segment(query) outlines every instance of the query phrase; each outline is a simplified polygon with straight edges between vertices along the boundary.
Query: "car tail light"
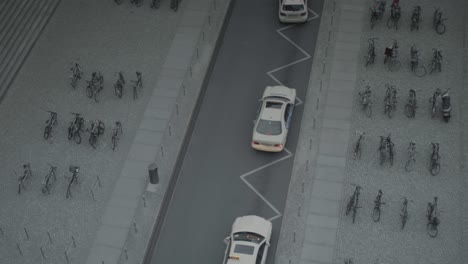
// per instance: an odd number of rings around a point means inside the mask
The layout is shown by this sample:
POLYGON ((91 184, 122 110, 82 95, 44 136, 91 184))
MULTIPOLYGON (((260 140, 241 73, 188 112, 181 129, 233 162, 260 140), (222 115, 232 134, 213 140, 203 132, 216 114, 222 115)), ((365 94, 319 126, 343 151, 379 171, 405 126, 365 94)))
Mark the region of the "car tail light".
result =
POLYGON ((282 12, 280 12, 281 17, 282 16, 286 16, 286 14, 282 12))
POLYGON ((252 141, 252 144, 259 145, 259 143, 255 141, 252 141))
POLYGON ((302 12, 304 13, 300 13, 300 16, 304 16, 308 13, 306 12, 302 12))
POLYGON ((276 144, 273 146, 278 147, 282 147, 284 145, 282 144, 276 144))

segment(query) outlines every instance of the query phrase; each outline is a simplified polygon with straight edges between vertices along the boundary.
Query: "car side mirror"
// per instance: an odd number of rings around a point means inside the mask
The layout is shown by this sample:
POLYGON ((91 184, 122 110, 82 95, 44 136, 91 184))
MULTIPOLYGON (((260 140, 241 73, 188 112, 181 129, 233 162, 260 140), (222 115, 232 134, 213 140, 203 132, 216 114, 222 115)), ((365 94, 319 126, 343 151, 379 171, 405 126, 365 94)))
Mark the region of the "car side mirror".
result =
POLYGON ((229 244, 230 240, 230 237, 225 237, 227 238, 224 238, 223 242, 226 244, 229 244))

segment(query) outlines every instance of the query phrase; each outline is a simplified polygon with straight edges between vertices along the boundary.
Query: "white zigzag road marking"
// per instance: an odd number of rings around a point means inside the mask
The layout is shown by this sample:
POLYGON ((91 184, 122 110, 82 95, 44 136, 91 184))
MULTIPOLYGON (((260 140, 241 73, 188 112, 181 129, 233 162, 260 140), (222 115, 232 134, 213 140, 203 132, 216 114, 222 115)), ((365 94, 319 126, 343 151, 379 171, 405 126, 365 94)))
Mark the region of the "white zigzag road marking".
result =
POLYGON ((284 151, 288 154, 287 155, 269 163, 259 167, 255 169, 241 175, 240 177, 243 182, 258 196, 274 211, 276 215, 269 219, 267 220, 271 221, 281 216, 281 214, 278 209, 274 206, 258 191, 247 181, 246 177, 261 170, 265 168, 292 157, 292 153, 287 149, 285 147, 284 151))
MULTIPOLYGON (((282 215, 278 209, 271 203, 256 189, 247 181, 246 177, 265 168, 273 165, 289 158, 293 156, 291 152, 288 149, 284 148, 284 150, 287 154, 287 155, 269 163, 241 175, 240 176, 241 180, 261 199, 274 211, 276 215, 267 220, 272 221, 278 218, 282 215)), ((292 27, 296 25, 292 24, 294 25, 289 25, 276 30, 276 32, 292 45, 304 54, 305 57, 292 62, 274 69, 267 72, 267 75, 271 77, 278 85, 285 85, 275 77, 274 78, 273 73, 286 68, 307 60, 311 58, 311 55, 308 53, 289 38, 281 32, 292 27)), ((315 19, 319 17, 319 15, 309 8, 307 9, 314 15, 306 20, 309 21, 315 19)), ((299 102, 295 105, 299 105, 304 102, 298 97, 295 99, 299 102)))

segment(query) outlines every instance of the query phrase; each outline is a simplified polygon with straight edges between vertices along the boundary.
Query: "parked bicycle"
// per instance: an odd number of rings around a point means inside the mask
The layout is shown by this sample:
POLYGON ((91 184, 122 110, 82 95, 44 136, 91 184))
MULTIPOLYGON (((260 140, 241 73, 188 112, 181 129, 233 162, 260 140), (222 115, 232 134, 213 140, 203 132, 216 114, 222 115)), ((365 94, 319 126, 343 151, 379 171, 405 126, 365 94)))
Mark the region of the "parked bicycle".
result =
POLYGON ((411 58, 411 70, 416 76, 421 77, 425 76, 427 71, 426 70, 425 66, 421 65, 419 62, 419 56, 420 58, 419 52, 414 45, 411 48, 410 52, 411 58))
POLYGON ((442 10, 441 12, 440 8, 435 8, 435 10, 433 16, 433 29, 439 34, 444 34, 446 30, 446 25, 445 27, 444 21, 448 19, 446 18, 442 18, 442 10))
POLYGON ((70 123, 68 130, 68 140, 72 140, 72 139, 78 144, 82 143, 81 142, 81 137, 80 132, 83 131, 84 123, 84 118, 78 113, 73 113, 71 114, 75 115, 74 120, 71 122, 70 123))
POLYGON ((416 153, 416 143, 413 141, 412 140, 409 144, 408 149, 408 159, 405 165, 405 170, 409 172, 413 170, 415 165, 416 159, 415 157, 416 153))
POLYGON ((350 198, 347 204, 346 211, 346 215, 347 215, 352 211, 353 211, 352 220, 354 224, 356 216, 357 212, 357 209, 361 207, 358 206, 359 202, 359 198, 361 186, 356 186, 353 194, 350 198))
POLYGON ((70 165, 69 170, 72 174, 72 176, 68 178, 70 179, 70 180, 68 184, 66 194, 66 198, 68 198, 72 196, 71 192, 71 188, 73 184, 77 184, 78 182, 78 175, 80 168, 79 166, 71 166, 70 165))
POLYGON ((384 110, 384 114, 385 114, 390 118, 392 118, 395 110, 396 110, 396 106, 397 100, 396 95, 397 97, 397 92, 396 87, 392 85, 386 84, 386 89, 387 87, 386 94, 384 100, 385 107, 384 110))
POLYGON ((118 75, 119 76, 115 84, 114 85, 114 91, 116 96, 120 98, 122 98, 123 92, 123 88, 125 84, 125 80, 122 72, 119 72, 118 75))
POLYGON ((429 101, 431 104, 431 116, 433 119, 436 115, 437 111, 437 100, 440 95, 441 95, 441 91, 438 87, 433 94, 433 95, 429 100, 429 101))
POLYGON ((105 126, 103 122, 100 120, 96 120, 92 122, 91 123, 90 128, 86 130, 90 133, 89 142, 89 143, 95 150, 97 146, 97 141, 99 136, 103 135, 105 130, 105 126))
POLYGON ((114 2, 118 5, 122 4, 123 2, 123 0, 114 0, 114 2))
POLYGON ((376 55, 375 50, 375 39, 377 38, 369 38, 368 41, 368 48, 366 60, 366 67, 371 64, 374 64, 376 55))
POLYGON ((22 175, 18 177, 15 170, 15 174, 18 178, 18 194, 20 194, 22 189, 26 189, 25 188, 24 182, 28 179, 32 178, 32 172, 31 167, 29 162, 22 164, 23 170, 23 171, 22 175))
POLYGON ((385 11, 386 1, 384 0, 376 0, 374 4, 370 9, 371 13, 370 26, 372 30, 378 22, 381 21, 382 18, 385 11))
POLYGON ((133 97, 135 101, 138 97, 138 93, 137 89, 143 87, 142 78, 142 73, 138 71, 136 71, 137 80, 135 81, 132 80, 131 82, 133 83, 133 97))
POLYGON ((120 135, 124 133, 123 132, 122 125, 120 121, 116 121, 113 126, 112 131, 112 150, 115 150, 120 139, 120 135))
POLYGON ((88 98, 94 98, 95 102, 99 102, 100 96, 100 92, 101 92, 103 88, 103 84, 104 80, 102 74, 99 72, 92 72, 92 77, 90 81, 87 81, 88 85, 86 89, 86 94, 88 98))
POLYGON ((397 2, 393 3, 391 6, 390 12, 391 10, 390 16, 387 21, 387 26, 389 29, 394 28, 397 30, 398 30, 398 22, 401 16, 401 9, 397 2))
POLYGON ((365 90, 361 92, 359 92, 361 107, 362 110, 365 111, 366 115, 370 118, 372 115, 372 102, 371 98, 372 94, 371 87, 368 85, 366 85, 365 90))
POLYGON ((344 264, 353 264, 353 259, 349 258, 348 259, 344 259, 344 264))
POLYGON ((365 134, 365 132, 357 132, 358 135, 359 133, 359 137, 356 143, 355 144, 353 154, 353 159, 355 160, 356 158, 360 159, 361 157, 361 144, 365 134))
POLYGON ((380 165, 383 165, 387 159, 387 157, 391 165, 393 165, 394 155, 395 155, 394 150, 394 144, 391 140, 390 134, 386 137, 380 136, 379 153, 380 151, 380 165))
POLYGON ((434 197, 434 201, 433 203, 429 202, 427 206, 427 233, 428 233, 430 237, 436 237, 438 234, 438 225, 440 224, 439 213, 437 206, 438 197, 434 197))
POLYGON ((408 199, 405 197, 403 197, 403 202, 400 215, 401 225, 401 230, 403 230, 406 224, 408 217, 408 212, 407 208, 408 204, 408 199))
POLYGON ((433 176, 436 176, 440 171, 440 162, 439 147, 439 143, 435 143, 431 142, 432 147, 432 151, 430 159, 430 171, 433 176))
POLYGON ((412 89, 410 89, 407 103, 405 107, 405 115, 409 118, 414 118, 415 116, 416 111, 417 107, 416 91, 412 89))
POLYGON ((439 50, 434 48, 433 51, 433 56, 431 62, 431 69, 430 74, 432 74, 434 72, 441 72, 441 67, 443 58, 442 54, 442 50, 439 50))
POLYGON ((158 9, 160 6, 160 1, 162 0, 152 0, 151 6, 149 6, 153 9, 158 9))
POLYGON ((411 31, 415 30, 419 30, 419 23, 421 20, 421 13, 422 11, 420 5, 413 7, 413 11, 411 17, 411 25, 410 27, 411 31))
POLYGON ((142 6, 143 2, 143 0, 131 0, 130 3, 136 5, 138 7, 142 6))
POLYGON ((384 64, 387 64, 389 70, 392 71, 396 71, 400 69, 401 67, 401 63, 398 59, 399 54, 398 51, 398 44, 396 40, 395 39, 392 45, 392 46, 386 48, 384 53, 385 57, 384 60, 384 64))
POLYGON ((58 123, 57 118, 57 113, 52 111, 46 111, 50 113, 50 115, 49 119, 45 121, 46 126, 44 129, 43 137, 47 140, 50 136, 51 136, 53 127, 55 127, 57 124, 58 123))
POLYGON ((78 82, 81 78, 83 73, 81 70, 81 68, 78 63, 75 62, 73 67, 69 69, 72 71, 72 77, 70 77, 70 85, 73 87, 71 88, 75 88, 78 82))
POLYGON ((48 174, 47 174, 42 182, 42 186, 41 190, 43 194, 48 193, 46 194, 50 194, 51 185, 56 181, 56 171, 57 167, 50 164, 48 164, 50 167, 48 174))
POLYGON ((378 191, 378 195, 376 197, 374 201, 374 207, 373 211, 372 218, 374 222, 379 222, 381 214, 381 211, 380 206, 386 203, 382 202, 382 197, 383 193, 382 190, 379 189, 378 191))

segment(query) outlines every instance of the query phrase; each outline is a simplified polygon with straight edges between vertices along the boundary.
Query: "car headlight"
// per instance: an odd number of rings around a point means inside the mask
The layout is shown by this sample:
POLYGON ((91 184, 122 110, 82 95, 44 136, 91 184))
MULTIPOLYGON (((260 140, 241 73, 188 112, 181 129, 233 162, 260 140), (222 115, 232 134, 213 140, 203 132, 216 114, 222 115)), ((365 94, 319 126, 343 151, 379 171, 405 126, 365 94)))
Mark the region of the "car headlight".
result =
POLYGON ((286 16, 286 14, 282 12, 280 12, 281 17, 282 16, 286 16))

